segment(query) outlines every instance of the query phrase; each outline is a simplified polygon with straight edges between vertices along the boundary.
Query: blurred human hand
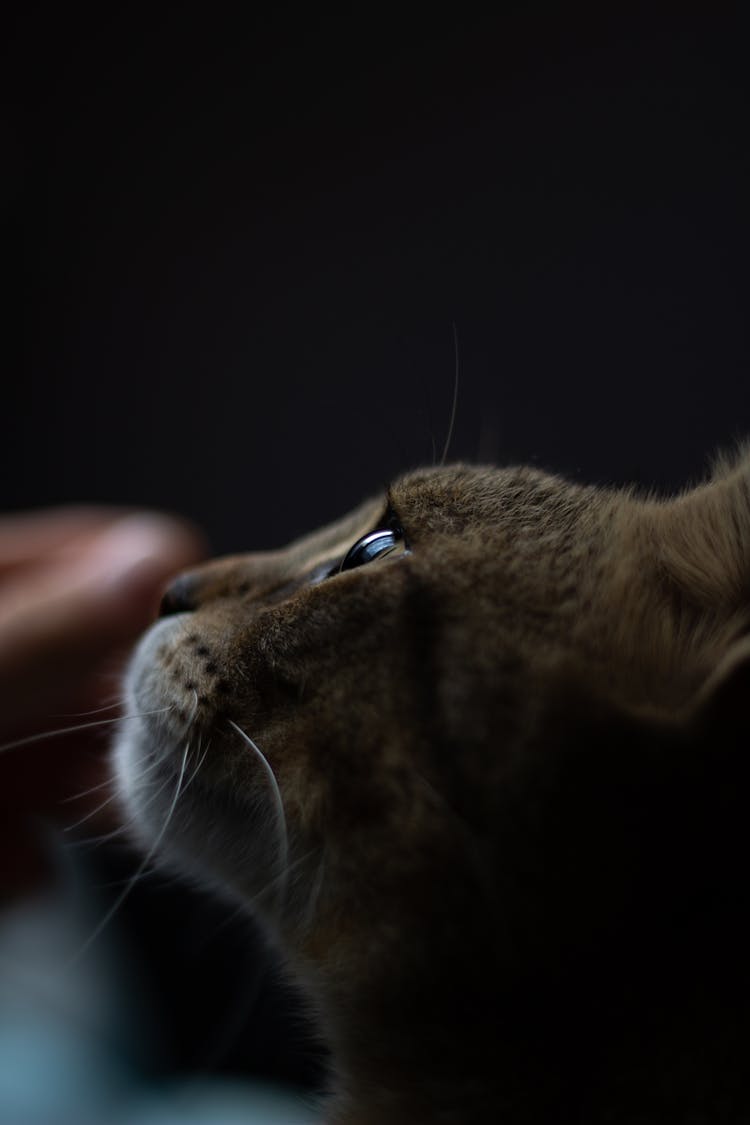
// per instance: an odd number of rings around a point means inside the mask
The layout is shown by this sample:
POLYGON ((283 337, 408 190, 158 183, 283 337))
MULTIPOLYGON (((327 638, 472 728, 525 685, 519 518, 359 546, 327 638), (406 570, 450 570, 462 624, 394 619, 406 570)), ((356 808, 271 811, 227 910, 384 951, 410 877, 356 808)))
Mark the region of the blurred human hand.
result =
POLYGON ((199 560, 206 551, 198 533, 179 519, 154 513, 126 513, 104 508, 71 508, 0 517, 0 899, 32 885, 41 873, 41 856, 37 834, 39 819, 60 820, 62 799, 101 779, 104 773, 103 756, 92 752, 92 741, 78 734, 60 740, 34 743, 3 751, 4 744, 45 730, 76 725, 75 712, 106 702, 108 672, 110 697, 123 653, 154 616, 163 586, 173 573, 199 560))

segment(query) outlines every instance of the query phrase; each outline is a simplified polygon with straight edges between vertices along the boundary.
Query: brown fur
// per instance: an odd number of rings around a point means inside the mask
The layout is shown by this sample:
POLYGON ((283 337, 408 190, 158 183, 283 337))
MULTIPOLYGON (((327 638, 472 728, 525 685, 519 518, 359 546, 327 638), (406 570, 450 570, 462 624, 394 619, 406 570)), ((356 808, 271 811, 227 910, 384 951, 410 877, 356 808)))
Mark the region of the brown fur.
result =
POLYGON ((521 1122, 642 1125, 750 1120, 745 1061, 748 1039, 745 691, 750 682, 750 457, 721 462, 712 481, 671 501, 579 486, 533 470, 455 466, 412 473, 394 484, 391 497, 412 553, 322 578, 356 538, 378 525, 386 501, 374 500, 343 521, 280 552, 220 560, 186 576, 171 590, 168 616, 136 655, 129 680, 133 711, 167 703, 174 710, 120 740, 119 780, 146 842, 158 835, 172 792, 153 800, 158 777, 140 790, 132 779, 151 754, 163 757, 159 778, 175 772, 187 733, 209 753, 178 805, 163 842, 167 859, 231 888, 266 918, 314 1005, 335 1060, 335 1094, 326 1119, 332 1125, 521 1122), (278 778, 289 832, 289 879, 278 879, 279 840, 268 778, 228 718, 254 738, 278 778))

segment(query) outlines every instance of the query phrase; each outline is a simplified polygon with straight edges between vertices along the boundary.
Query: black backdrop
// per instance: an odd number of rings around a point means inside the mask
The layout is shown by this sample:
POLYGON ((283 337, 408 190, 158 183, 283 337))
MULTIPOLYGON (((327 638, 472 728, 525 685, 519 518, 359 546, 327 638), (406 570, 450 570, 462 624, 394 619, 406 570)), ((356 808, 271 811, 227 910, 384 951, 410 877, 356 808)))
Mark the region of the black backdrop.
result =
POLYGON ((564 5, 503 5, 503 16, 407 15, 357 7, 337 16, 278 3, 270 11, 154 6, 140 19, 128 7, 103 7, 95 17, 26 7, 6 45, 13 111, 6 131, 5 210, 21 256, 11 280, 18 307, 8 329, 23 336, 23 363, 6 367, 6 417, 0 460, 6 508, 84 498, 167 505, 199 519, 219 550, 273 545, 340 512, 399 469, 429 459, 445 438, 453 383, 453 323, 457 325, 461 374, 454 456, 529 460, 589 479, 672 485, 700 473, 711 450, 748 430, 748 201, 750 197, 745 40, 735 11, 600 6, 598 14, 564 5))
MULTIPOLYGON (((270 546, 338 514, 398 470, 431 458, 444 442, 453 392, 455 323, 461 371, 454 456, 534 461, 583 478, 671 487, 700 474, 712 449, 750 431, 747 322, 750 176, 746 45, 737 8, 600 5, 597 13, 567 5, 503 5, 500 17, 399 13, 362 4, 338 15, 276 3, 271 10, 153 5, 145 16, 111 4, 86 17, 27 4, 5 36, 5 172, 1 187, 10 250, 0 476, 4 508, 86 499, 162 505, 191 515, 207 529, 217 550, 270 546)), ((237 990, 232 960, 217 954, 217 941, 245 938, 200 935, 212 908, 168 888, 146 886, 123 915, 147 940, 183 1062, 196 1055, 194 1027, 237 990)))

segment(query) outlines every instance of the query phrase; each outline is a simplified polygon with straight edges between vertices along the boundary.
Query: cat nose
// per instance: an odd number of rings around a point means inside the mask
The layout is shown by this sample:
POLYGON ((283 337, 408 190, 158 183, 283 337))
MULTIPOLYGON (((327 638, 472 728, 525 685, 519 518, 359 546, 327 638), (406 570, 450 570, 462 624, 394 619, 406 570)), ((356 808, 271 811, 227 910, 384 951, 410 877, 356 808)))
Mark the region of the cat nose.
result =
POLYGON ((213 560, 176 575, 164 590, 159 611, 161 617, 198 610, 216 601, 257 596, 266 589, 279 587, 279 563, 269 554, 256 553, 230 556, 213 560))
POLYGON ((197 591, 198 584, 195 577, 187 572, 176 576, 169 584, 163 594, 159 608, 159 616, 163 617, 196 609, 198 604, 197 591))

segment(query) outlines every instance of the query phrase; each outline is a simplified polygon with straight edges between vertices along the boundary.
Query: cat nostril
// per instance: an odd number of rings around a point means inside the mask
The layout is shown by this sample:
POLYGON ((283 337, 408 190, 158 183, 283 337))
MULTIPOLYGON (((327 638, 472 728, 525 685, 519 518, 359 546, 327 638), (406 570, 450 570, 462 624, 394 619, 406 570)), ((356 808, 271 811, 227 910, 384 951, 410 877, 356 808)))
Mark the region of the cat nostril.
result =
POLYGON ((178 575, 167 587, 162 597, 159 609, 159 616, 166 616, 194 610, 197 606, 196 591, 196 583, 187 575, 178 575))

